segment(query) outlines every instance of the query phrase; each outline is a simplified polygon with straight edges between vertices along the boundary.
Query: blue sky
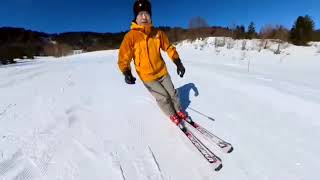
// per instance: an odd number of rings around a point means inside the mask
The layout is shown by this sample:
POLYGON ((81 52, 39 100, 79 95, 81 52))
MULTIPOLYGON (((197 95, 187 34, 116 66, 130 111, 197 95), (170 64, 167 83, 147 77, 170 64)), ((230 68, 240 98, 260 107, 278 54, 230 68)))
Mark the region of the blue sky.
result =
MULTIPOLYGON (((129 29, 130 23, 133 18, 132 6, 135 0, 1 0, 0 11, 0 27, 4 26, 21 27, 28 29, 52 33, 57 33, 71 31, 115 32, 125 31, 129 29)), ((230 26, 233 24, 242 24, 246 26, 252 21, 255 22, 258 32, 262 25, 271 24, 281 24, 290 29, 298 15, 310 15, 315 22, 317 30, 320 25, 320 0, 220 0, 152 0, 153 20, 155 26, 188 27, 189 21, 192 17, 199 16, 203 17, 211 26, 215 25, 220 26, 230 26)))

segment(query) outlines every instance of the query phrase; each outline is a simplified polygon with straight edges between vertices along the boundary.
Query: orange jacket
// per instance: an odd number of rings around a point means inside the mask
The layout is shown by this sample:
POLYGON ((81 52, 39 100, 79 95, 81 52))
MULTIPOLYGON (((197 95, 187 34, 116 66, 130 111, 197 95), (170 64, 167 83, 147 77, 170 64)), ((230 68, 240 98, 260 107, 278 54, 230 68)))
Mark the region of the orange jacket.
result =
POLYGON ((161 55, 160 50, 166 51, 169 57, 173 60, 180 58, 178 54, 175 47, 169 42, 168 38, 164 32, 160 30, 156 29, 151 26, 140 26, 133 22, 132 21, 131 29, 125 36, 121 44, 119 52, 118 60, 118 64, 122 73, 128 70, 131 70, 130 65, 132 58, 134 61, 135 67, 138 74, 141 80, 145 82, 148 82, 156 80, 168 74, 168 72, 164 61, 161 55))

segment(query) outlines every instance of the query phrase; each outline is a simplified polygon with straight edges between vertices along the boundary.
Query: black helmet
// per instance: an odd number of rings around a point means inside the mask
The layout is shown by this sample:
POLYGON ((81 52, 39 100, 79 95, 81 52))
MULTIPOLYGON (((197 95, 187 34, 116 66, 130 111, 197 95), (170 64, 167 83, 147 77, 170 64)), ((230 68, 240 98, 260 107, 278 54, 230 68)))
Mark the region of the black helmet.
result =
POLYGON ((151 8, 151 4, 149 0, 137 0, 134 4, 133 11, 134 9, 134 16, 135 20, 137 16, 139 13, 139 12, 143 11, 147 11, 150 15, 150 16, 152 15, 151 8))

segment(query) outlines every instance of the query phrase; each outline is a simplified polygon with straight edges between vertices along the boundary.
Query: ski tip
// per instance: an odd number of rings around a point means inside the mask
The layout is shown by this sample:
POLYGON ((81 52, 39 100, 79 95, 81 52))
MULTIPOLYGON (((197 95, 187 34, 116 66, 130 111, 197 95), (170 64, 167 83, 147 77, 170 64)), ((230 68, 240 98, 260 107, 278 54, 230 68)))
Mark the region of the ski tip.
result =
POLYGON ((223 165, 221 164, 213 170, 218 171, 220 171, 222 169, 223 165))
POLYGON ((231 149, 230 147, 229 151, 226 152, 229 153, 233 152, 234 149, 231 145, 231 149))

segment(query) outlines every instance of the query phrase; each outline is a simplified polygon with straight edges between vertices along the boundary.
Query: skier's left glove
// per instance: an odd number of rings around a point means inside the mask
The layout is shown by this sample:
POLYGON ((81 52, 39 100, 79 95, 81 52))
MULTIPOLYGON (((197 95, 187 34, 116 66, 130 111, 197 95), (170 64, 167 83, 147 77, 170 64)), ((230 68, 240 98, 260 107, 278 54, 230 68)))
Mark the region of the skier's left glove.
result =
POLYGON ((185 73, 185 68, 182 63, 180 59, 175 59, 177 60, 174 60, 175 65, 176 63, 177 69, 177 74, 180 75, 181 79, 184 75, 185 73))

